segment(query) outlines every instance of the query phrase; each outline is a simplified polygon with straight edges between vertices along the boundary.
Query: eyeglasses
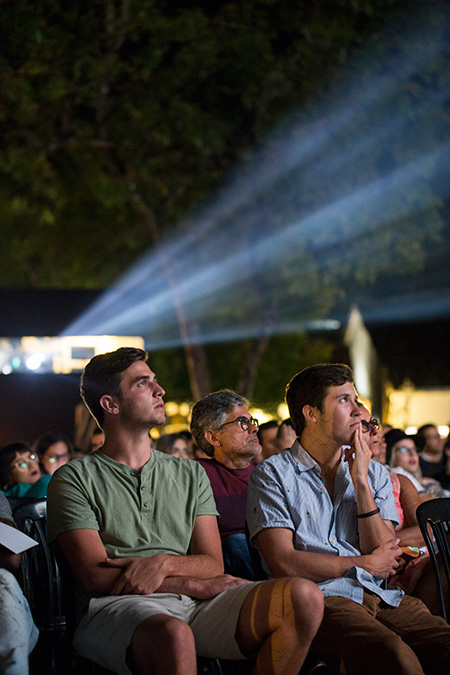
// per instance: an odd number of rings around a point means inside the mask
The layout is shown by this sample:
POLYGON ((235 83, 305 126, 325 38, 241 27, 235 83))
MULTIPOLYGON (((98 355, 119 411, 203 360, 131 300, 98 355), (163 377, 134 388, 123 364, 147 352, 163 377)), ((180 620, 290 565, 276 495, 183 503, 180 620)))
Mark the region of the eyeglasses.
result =
POLYGON ((248 431, 251 425, 253 427, 258 427, 259 423, 257 419, 252 417, 248 418, 244 416, 240 416, 234 420, 224 423, 220 428, 222 428, 227 425, 235 423, 239 423, 240 426, 243 431, 248 431))
POLYGON ((69 453, 65 453, 63 454, 53 454, 48 457, 49 462, 52 464, 62 460, 70 458, 69 457, 69 453))
POLYGON ((27 457, 21 458, 16 460, 11 463, 11 470, 16 468, 20 471, 24 471, 28 470, 30 462, 38 462, 38 458, 36 454, 32 453, 27 457))
POLYGON ((401 447, 396 448, 395 452, 398 452, 402 454, 408 453, 413 455, 417 453, 417 449, 415 447, 413 448, 408 447, 404 446, 399 446, 401 447))
POLYGON ((373 429, 378 430, 380 426, 378 419, 374 418, 372 418, 368 421, 361 419, 361 425, 363 433, 367 433, 369 431, 370 427, 375 428, 373 429))

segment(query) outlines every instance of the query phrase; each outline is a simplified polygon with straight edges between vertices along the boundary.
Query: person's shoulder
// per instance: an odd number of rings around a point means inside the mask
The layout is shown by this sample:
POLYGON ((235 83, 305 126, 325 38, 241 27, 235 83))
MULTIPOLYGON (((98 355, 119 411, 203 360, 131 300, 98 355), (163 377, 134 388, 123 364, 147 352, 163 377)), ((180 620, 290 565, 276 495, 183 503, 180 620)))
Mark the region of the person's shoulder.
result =
POLYGON ((385 476, 389 474, 389 469, 384 465, 377 461, 373 459, 371 459, 369 463, 369 471, 371 472, 375 475, 381 476, 385 476))
POLYGON ((56 480, 70 480, 91 473, 101 462, 100 456, 96 452, 91 453, 87 453, 71 460, 56 470, 52 478, 56 480))
POLYGON ((226 467, 222 465, 212 458, 207 460, 205 459, 198 459, 194 460, 194 463, 198 464, 201 468, 205 470, 208 476, 215 475, 219 473, 223 474, 227 472, 226 467))
POLYGON ((176 457, 156 450, 152 450, 152 454, 155 462, 161 470, 165 470, 171 472, 183 475, 195 475, 202 474, 203 470, 198 461, 185 458, 176 457))
POLYGON ((256 465, 251 474, 253 476, 273 474, 289 470, 295 463, 292 448, 284 450, 277 454, 269 457, 257 465, 256 465))

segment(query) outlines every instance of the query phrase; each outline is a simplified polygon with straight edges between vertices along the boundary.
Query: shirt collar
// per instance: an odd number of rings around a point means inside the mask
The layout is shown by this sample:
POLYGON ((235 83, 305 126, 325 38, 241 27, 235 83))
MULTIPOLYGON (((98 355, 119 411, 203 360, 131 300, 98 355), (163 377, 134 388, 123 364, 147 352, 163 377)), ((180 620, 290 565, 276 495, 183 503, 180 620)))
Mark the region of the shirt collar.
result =
POLYGON ((316 467, 320 472, 320 467, 316 461, 303 447, 297 439, 293 445, 291 449, 292 454, 295 461, 300 472, 308 471, 316 467))
MULTIPOLYGON (((319 473, 321 471, 320 467, 316 460, 305 450, 298 440, 296 440, 291 449, 292 454, 300 472, 307 471, 316 468, 319 473)), ((340 462, 336 473, 345 473, 348 467, 347 463, 343 461, 343 453, 342 451, 340 462)))

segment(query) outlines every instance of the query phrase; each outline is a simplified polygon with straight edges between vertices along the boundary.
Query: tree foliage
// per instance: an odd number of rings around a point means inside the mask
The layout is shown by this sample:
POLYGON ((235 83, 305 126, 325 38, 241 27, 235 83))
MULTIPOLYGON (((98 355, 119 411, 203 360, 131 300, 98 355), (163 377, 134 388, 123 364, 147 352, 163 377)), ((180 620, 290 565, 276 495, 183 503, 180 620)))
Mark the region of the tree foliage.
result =
POLYGON ((136 0, 87 0, 65 5, 55 0, 12 0, 1 5, 1 109, 2 134, 0 208, 4 246, 1 253, 2 283, 10 286, 61 287, 107 287, 147 247, 210 192, 230 166, 264 136, 281 114, 321 85, 325 72, 340 64, 389 7, 396 4, 394 0, 289 2, 248 0, 239 3, 136 0))
MULTIPOLYGON (((158 244, 217 187, 230 168, 245 160, 284 115, 302 103, 304 119, 319 102, 325 114, 333 75, 342 70, 341 99, 352 98, 356 81, 362 91, 367 85, 364 66, 356 72, 351 58, 391 10, 404 5, 400 0, 245 0, 239 3, 178 0, 81 0, 66 6, 56 0, 8 0, 0 6, 0 116, 2 127, 0 163, 0 221, 4 244, 0 252, 3 286, 107 288, 145 249, 158 244)), ((351 295, 356 282, 364 290, 381 276, 389 277, 394 261, 396 273, 406 275, 424 265, 427 246, 441 237, 442 221, 438 204, 424 212, 413 207, 429 193, 441 189, 434 182, 436 168, 431 164, 413 186, 398 193, 411 208, 400 209, 397 221, 375 231, 372 227, 374 210, 362 204, 358 215, 366 234, 354 237, 354 223, 342 214, 330 221, 334 234, 315 225, 289 245, 283 265, 277 272, 277 284, 289 302, 282 308, 273 294, 267 302, 268 278, 252 272, 253 259, 248 258, 245 292, 262 326, 261 339, 267 342, 274 322, 301 306, 313 316, 322 316, 351 295), (325 250, 329 264, 325 269, 319 262, 325 250)), ((342 198, 365 185, 368 175, 376 180, 406 163, 422 119, 413 112, 430 92, 442 89, 442 70, 432 65, 424 76, 413 72, 390 102, 393 119, 400 105, 410 117, 405 136, 389 146, 368 146, 360 152, 366 172, 360 172, 360 164, 347 161, 344 172, 330 166, 304 166, 274 184, 257 204, 267 204, 263 217, 251 216, 241 245, 269 235, 286 222, 300 220, 342 198)), ((263 348, 256 342, 229 346, 229 364, 236 362, 236 378, 242 370, 242 358, 248 366, 248 383, 242 383, 243 393, 250 394, 263 348)), ((379 62, 377 75, 382 78, 389 49, 397 63, 409 56, 401 51, 402 26, 397 24, 387 43, 373 38, 372 50, 379 62)), ((197 388, 191 381, 194 398, 224 381, 208 371, 201 345, 188 352, 188 371, 202 371, 203 384, 197 388)), ((232 315, 219 305, 210 307, 216 326, 248 317, 248 306, 242 303, 243 285, 238 282, 231 292, 232 315)), ((377 120, 361 111, 358 130, 351 124, 327 151, 332 157, 345 147, 350 156, 356 132, 360 139, 377 120)), ((216 247, 225 257, 241 225, 225 220, 216 247)), ((180 302, 176 312, 184 343, 197 329, 180 302)), ((420 137, 424 151, 437 146, 440 119, 420 137)), ((175 392, 185 367, 178 356, 169 356, 176 372, 175 392)), ((177 285, 169 261, 163 259, 161 265, 169 286, 177 285)), ((259 268, 270 267, 271 250, 259 253, 259 268)), ((295 348, 307 353, 307 340, 301 336, 295 339, 295 348)), ((207 229, 197 246, 206 258, 207 229)), ((381 128, 386 110, 374 108, 381 128)), ((443 103, 439 113, 448 123, 448 104, 443 103)), ((213 362, 217 348, 209 346, 208 356, 213 362)), ((434 25, 436 32, 444 34, 445 25, 434 25)))

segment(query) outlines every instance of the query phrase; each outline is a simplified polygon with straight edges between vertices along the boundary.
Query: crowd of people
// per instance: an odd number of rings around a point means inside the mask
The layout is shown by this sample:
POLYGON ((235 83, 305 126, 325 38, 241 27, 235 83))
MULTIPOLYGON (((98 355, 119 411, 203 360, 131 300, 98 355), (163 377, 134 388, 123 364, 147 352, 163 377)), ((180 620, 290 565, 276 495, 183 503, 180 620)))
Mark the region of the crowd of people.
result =
MULTIPOLYGON (((290 418, 261 424, 249 412, 249 401, 227 388, 210 394, 193 405, 190 429, 152 439, 149 430, 165 423, 164 394, 141 349, 124 348, 92 358, 82 376, 82 398, 98 425, 87 453, 77 452, 63 434, 47 433, 30 447, 19 442, 0 449, 1 490, 9 497, 48 496, 48 537, 65 554, 80 585, 77 595, 78 625, 73 643, 78 653, 117 673, 196 673, 196 655, 227 659, 252 659, 255 673, 297 674, 309 652, 321 656, 330 672, 363 673, 392 673, 445 673, 450 671, 450 627, 440 616, 430 561, 417 523, 416 508, 423 500, 450 495, 450 445, 431 423, 420 428, 415 436, 380 424, 358 399, 350 368, 341 364, 314 365, 295 375, 285 390, 290 418)), ((30 628, 30 638, 23 650, 32 650, 37 634, 30 628)), ((27 612, 25 599, 16 587, 17 604, 27 612)), ((14 663, 1 671, 15 675, 14 663)), ((1 639, 0 664, 7 646, 1 639)), ((1 565, 12 575, 14 565, 1 565)), ((13 527, 10 514, 4 520, 13 527)))

